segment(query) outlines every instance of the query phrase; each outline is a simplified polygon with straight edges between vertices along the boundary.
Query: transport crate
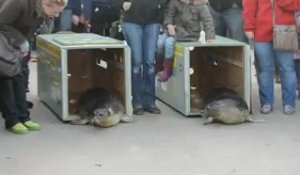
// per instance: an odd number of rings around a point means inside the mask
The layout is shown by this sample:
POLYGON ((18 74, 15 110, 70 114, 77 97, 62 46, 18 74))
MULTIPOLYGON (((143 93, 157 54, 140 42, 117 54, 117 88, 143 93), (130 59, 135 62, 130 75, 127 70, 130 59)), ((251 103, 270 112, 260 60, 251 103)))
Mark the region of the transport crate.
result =
POLYGON ((177 42, 175 46, 175 55, 173 73, 169 80, 166 82, 159 82, 157 77, 156 80, 156 96, 162 101, 181 113, 186 116, 199 115, 203 106, 203 100, 206 94, 213 88, 222 87, 229 88, 237 91, 241 98, 242 96, 251 109, 250 97, 251 97, 251 71, 250 48, 247 44, 234 40, 218 36, 217 35, 215 42, 206 44, 202 44, 199 42, 177 42))
POLYGON ((38 81, 38 95, 43 102, 63 121, 70 121, 78 118, 78 109, 77 104, 80 96, 90 88, 99 87, 103 87, 108 89, 114 93, 120 99, 124 106, 126 115, 132 116, 131 93, 131 68, 130 49, 128 45, 122 41, 94 34, 73 34, 62 34, 40 35, 37 38, 37 47, 38 59, 37 63, 38 81))

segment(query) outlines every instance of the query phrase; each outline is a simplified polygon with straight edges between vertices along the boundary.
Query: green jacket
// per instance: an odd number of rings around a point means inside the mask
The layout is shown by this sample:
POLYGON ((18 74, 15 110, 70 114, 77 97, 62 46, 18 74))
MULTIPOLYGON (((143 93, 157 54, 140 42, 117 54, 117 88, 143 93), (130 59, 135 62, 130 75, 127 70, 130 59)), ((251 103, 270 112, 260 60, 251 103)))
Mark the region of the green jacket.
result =
POLYGON ((203 25, 204 30, 206 34, 206 39, 215 39, 215 33, 213 21, 208 8, 206 4, 207 0, 194 0, 191 4, 186 4, 178 0, 171 0, 168 5, 168 7, 165 13, 164 22, 164 26, 171 24, 175 25, 176 36, 175 36, 177 40, 183 39, 198 40, 202 26, 203 25))

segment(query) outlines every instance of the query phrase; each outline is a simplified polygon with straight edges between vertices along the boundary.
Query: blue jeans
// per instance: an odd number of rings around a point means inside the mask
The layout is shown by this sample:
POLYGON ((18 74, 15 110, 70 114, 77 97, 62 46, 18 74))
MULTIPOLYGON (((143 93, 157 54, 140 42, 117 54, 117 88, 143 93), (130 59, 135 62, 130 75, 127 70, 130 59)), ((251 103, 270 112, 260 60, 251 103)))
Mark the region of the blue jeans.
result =
POLYGON ((296 75, 297 79, 298 89, 300 89, 300 59, 296 59, 295 62, 295 67, 296 75))
POLYGON ((272 42, 254 42, 255 55, 255 59, 257 66, 257 70, 259 90, 260 101, 261 105, 270 104, 272 107, 274 103, 274 80, 273 82, 274 62, 278 67, 281 79, 282 99, 282 106, 289 105, 295 108, 296 94, 296 76, 293 57, 293 52, 288 51, 274 50, 272 42))
POLYGON ((244 34, 243 28, 242 9, 241 9, 237 7, 233 7, 229 9, 222 12, 218 12, 213 9, 210 6, 210 12, 214 21, 215 33, 218 35, 227 37, 243 42, 247 42, 246 36, 244 34))
POLYGON ((159 36, 157 44, 157 54, 158 58, 163 58, 170 59, 174 57, 174 49, 176 40, 175 39, 173 36, 169 36, 165 33, 164 33, 160 35, 159 36))
POLYGON ((146 25, 141 25, 133 23, 124 22, 122 26, 125 39, 131 48, 132 58, 132 91, 133 99, 132 103, 134 108, 139 107, 149 107, 155 105, 155 70, 154 65, 156 45, 158 38, 160 26, 158 23, 146 25))
POLYGON ((64 9, 61 13, 61 15, 56 19, 55 24, 56 31, 71 31, 72 29, 72 16, 73 14, 71 9, 64 9))

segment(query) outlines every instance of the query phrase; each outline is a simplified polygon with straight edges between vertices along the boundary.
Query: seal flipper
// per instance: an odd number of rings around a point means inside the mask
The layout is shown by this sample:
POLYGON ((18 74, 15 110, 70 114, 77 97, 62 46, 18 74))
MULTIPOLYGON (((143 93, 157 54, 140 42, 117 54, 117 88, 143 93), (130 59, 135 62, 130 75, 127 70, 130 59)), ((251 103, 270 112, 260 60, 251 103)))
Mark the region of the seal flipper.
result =
POLYGON ((137 119, 132 116, 123 115, 121 118, 120 122, 125 123, 132 123, 136 121, 136 120, 137 119))
POLYGON ((207 117, 205 122, 204 125, 210 124, 214 122, 214 118, 212 117, 207 117))
POLYGON ((89 124, 89 120, 87 119, 79 118, 81 119, 74 120, 70 122, 70 124, 75 125, 85 125, 89 124))

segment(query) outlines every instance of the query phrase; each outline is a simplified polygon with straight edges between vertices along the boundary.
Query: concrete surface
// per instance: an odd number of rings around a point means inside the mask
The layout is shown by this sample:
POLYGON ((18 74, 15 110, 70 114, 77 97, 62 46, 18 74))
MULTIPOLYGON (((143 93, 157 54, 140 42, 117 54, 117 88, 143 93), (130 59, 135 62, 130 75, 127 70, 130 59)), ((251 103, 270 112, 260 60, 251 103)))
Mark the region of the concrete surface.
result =
POLYGON ((253 88, 254 106, 254 118, 265 118, 266 123, 252 123, 230 126, 217 124, 202 126, 203 118, 186 118, 163 104, 159 103, 163 113, 159 116, 148 114, 140 117, 136 123, 130 124, 121 124, 113 128, 101 129, 90 126, 75 126, 63 123, 54 116, 39 100, 36 94, 36 64, 31 62, 31 91, 28 98, 36 104, 32 112, 32 118, 41 124, 42 128, 41 132, 33 132, 27 135, 18 136, 6 131, 2 125, 0 129, 0 175, 135 175, 296 175, 300 174, 300 118, 299 114, 300 108, 298 103, 298 113, 290 116, 283 115, 281 111, 280 86, 276 86, 278 96, 274 112, 269 115, 262 115, 258 113, 258 104, 257 86, 254 80, 253 88))

